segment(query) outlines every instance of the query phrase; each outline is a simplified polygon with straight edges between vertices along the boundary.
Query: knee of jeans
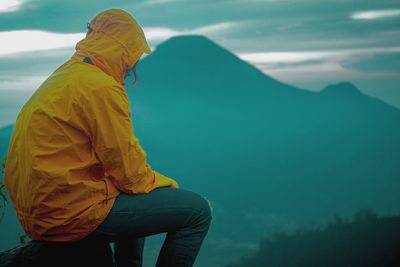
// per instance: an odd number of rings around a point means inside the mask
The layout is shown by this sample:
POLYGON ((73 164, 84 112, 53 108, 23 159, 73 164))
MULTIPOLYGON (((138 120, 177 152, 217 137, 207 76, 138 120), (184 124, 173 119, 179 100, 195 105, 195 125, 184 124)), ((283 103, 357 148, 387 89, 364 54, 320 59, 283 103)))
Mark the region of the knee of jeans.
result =
POLYGON ((211 221, 211 220, 213 217, 213 208, 211 204, 210 200, 209 200, 205 197, 202 198, 205 200, 204 208, 203 206, 204 214, 203 212, 204 217, 205 217, 211 221))

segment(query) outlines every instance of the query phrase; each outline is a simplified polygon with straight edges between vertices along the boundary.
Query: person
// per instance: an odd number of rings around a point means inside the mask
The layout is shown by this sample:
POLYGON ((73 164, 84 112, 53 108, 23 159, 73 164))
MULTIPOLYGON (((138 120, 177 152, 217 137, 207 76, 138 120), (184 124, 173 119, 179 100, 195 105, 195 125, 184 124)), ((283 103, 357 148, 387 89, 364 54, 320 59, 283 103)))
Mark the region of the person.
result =
POLYGON ((167 234, 157 259, 157 266, 192 266, 210 226, 212 217, 212 208, 209 200, 197 193, 179 187, 177 181, 153 170, 146 160, 147 155, 134 133, 129 101, 126 91, 125 77, 135 73, 135 68, 142 55, 152 53, 142 29, 130 14, 120 9, 108 9, 98 14, 90 21, 85 38, 77 42, 73 56, 59 67, 45 80, 24 105, 18 115, 8 151, 5 170, 5 184, 16 211, 16 215, 30 239, 54 242, 66 242, 91 239, 115 243, 114 252, 116 266, 142 266, 145 236, 162 233, 167 234))

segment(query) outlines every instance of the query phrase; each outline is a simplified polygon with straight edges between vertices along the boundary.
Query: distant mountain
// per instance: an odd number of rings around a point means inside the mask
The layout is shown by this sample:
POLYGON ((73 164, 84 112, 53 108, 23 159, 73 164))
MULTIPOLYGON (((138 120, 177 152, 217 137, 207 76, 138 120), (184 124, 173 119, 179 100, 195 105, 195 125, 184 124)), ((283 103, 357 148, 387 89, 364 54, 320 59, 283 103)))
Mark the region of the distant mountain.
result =
POLYGON ((127 89, 131 102, 135 131, 149 155, 149 159, 153 166, 180 181, 182 186, 206 194, 216 207, 216 223, 212 229, 207 253, 219 254, 216 265, 222 265, 224 259, 252 250, 251 239, 256 245, 259 236, 266 236, 278 229, 293 229, 300 225, 325 223, 336 213, 349 216, 360 208, 370 208, 380 213, 392 213, 400 210, 399 180, 400 174, 400 111, 374 98, 364 95, 349 82, 330 85, 319 93, 310 92, 284 84, 266 75, 208 39, 200 36, 181 36, 172 38, 158 47, 151 56, 146 57, 137 67, 142 82, 136 87, 127 89))
POLYGON ((325 93, 334 94, 340 94, 345 97, 347 97, 350 95, 358 95, 362 93, 351 83, 349 82, 340 82, 342 83, 334 84, 330 85, 324 88, 324 90, 322 90, 322 93, 327 94, 325 93))
POLYGON ((141 81, 136 87, 127 89, 132 109, 132 118, 135 132, 148 155, 148 161, 153 168, 177 180, 183 188, 201 193, 212 202, 214 213, 214 221, 199 257, 199 266, 219 266, 230 263, 233 259, 256 249, 261 236, 267 236, 277 230, 293 230, 299 226, 325 223, 336 213, 349 216, 361 208, 369 208, 381 213, 392 213, 400 211, 400 163, 400 111, 376 99, 364 95, 349 82, 330 85, 319 93, 311 92, 285 84, 268 76, 209 39, 201 36, 191 35, 174 37, 159 45, 153 53, 142 60, 138 65, 138 72, 141 81))

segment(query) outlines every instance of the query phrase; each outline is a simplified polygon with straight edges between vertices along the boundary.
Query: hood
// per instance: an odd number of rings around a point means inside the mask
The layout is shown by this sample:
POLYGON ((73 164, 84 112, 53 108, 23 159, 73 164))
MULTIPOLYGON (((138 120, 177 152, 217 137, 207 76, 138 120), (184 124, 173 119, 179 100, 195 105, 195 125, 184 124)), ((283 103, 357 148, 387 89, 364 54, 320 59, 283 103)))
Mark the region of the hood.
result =
POLYGON ((124 75, 127 66, 132 67, 139 60, 143 53, 150 54, 151 50, 148 44, 143 31, 141 27, 131 15, 125 11, 120 9, 108 9, 95 16, 89 25, 91 31, 87 33, 86 37, 78 42, 75 47, 76 51, 74 56, 78 56, 89 57, 94 64, 107 74, 113 77, 116 81, 124 86, 124 75))

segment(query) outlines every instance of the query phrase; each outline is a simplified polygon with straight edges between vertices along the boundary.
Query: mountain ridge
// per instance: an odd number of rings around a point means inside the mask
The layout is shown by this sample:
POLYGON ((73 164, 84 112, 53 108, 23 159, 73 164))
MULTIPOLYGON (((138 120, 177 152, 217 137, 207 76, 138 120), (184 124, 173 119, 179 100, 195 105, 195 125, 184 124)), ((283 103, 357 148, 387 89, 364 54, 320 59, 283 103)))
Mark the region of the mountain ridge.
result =
MULTIPOLYGON (((228 80, 235 79, 240 87, 246 87, 241 80, 241 75, 246 76, 250 76, 252 80, 256 81, 253 86, 257 83, 290 88, 294 88, 309 93, 313 93, 304 89, 284 83, 275 78, 264 73, 255 66, 241 59, 235 54, 207 37, 200 35, 178 35, 170 38, 157 46, 152 54, 143 59, 138 65, 138 72, 150 65, 154 71, 158 71, 166 74, 159 77, 168 81, 172 79, 176 81, 182 80, 186 82, 184 73, 189 67, 194 73, 191 78, 195 77, 200 79, 219 80, 228 80), (173 74, 168 71, 172 69, 176 70, 173 74)), ((152 79, 152 76, 145 75, 143 81, 152 79)), ((142 71, 152 73, 149 69, 142 71)))

